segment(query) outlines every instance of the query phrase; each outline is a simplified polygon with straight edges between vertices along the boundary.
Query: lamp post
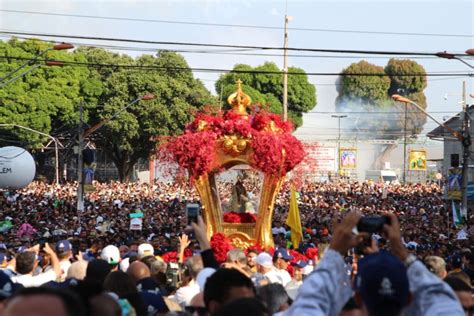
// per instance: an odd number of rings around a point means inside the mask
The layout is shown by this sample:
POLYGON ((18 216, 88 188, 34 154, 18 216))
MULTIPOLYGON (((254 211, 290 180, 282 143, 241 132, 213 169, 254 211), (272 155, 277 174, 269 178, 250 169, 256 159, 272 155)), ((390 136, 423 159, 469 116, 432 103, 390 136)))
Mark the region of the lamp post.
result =
MULTIPOLYGON (((467 210, 467 182, 468 170, 470 151, 471 140, 469 126, 470 122, 468 114, 468 107, 465 101, 465 97, 463 97, 464 101, 463 108, 463 117, 462 128, 461 132, 457 131, 450 127, 442 123, 437 120, 431 115, 425 111, 422 107, 415 102, 405 97, 395 94, 391 98, 395 101, 413 105, 440 126, 447 130, 455 137, 460 141, 463 149, 462 176, 462 185, 461 192, 462 190, 461 210, 467 210)), ((465 96, 465 82, 463 82, 463 96, 465 96)))
POLYGON ((347 117, 347 115, 331 115, 332 118, 337 118, 338 120, 338 143, 337 141, 338 147, 338 170, 339 178, 341 175, 341 164, 340 149, 340 145, 341 127, 341 119, 347 117))
POLYGON ((56 138, 50 135, 27 127, 16 124, 0 124, 0 127, 15 127, 30 131, 38 134, 47 137, 53 141, 55 145, 55 174, 56 182, 58 185, 59 181, 59 171, 58 162, 59 164, 58 157, 58 142, 56 138))
MULTIPOLYGON (((34 57, 34 58, 23 64, 6 75, 4 77, 0 78, 0 83, 2 83, 6 80, 10 78, 19 71, 29 65, 31 65, 35 63, 39 58, 40 57, 46 54, 47 52, 55 50, 65 50, 74 48, 74 46, 70 44, 66 43, 60 43, 62 44, 57 44, 41 52, 34 57)), ((35 69, 41 66, 42 65, 35 65, 33 68, 17 76, 16 75, 14 79, 10 79, 8 82, 1 85, 0 88, 15 80, 20 77, 25 75, 35 69)), ((47 66, 48 65, 48 61, 46 61, 47 66)))
POLYGON ((288 47, 288 23, 294 18, 291 16, 285 15, 284 41, 284 55, 283 78, 283 120, 287 122, 288 116, 288 63, 288 53, 287 49, 288 47))
POLYGON ((155 99, 155 95, 151 94, 146 94, 134 100, 122 108, 118 110, 115 114, 84 131, 83 126, 83 104, 81 101, 80 108, 80 117, 78 139, 78 172, 77 205, 77 211, 84 211, 84 196, 83 191, 84 186, 83 175, 83 157, 82 152, 84 145, 84 139, 92 134, 116 117, 121 113, 127 109, 134 104, 142 100, 147 101, 155 99))
MULTIPOLYGON (((435 54, 438 57, 448 59, 455 59, 461 62, 471 68, 474 68, 474 66, 468 63, 461 58, 459 57, 455 54, 445 51, 443 52, 439 52, 435 54)), ((474 48, 472 48, 467 50, 464 52, 468 55, 474 55, 474 48)))
MULTIPOLYGON (((36 69, 42 66, 43 66, 43 64, 36 64, 27 70, 13 77, 12 76, 9 80, 0 83, 0 88, 2 88, 13 82, 18 79, 26 75, 36 69)), ((57 61, 51 60, 50 61, 46 61, 44 65, 48 66, 61 66, 65 65, 60 61, 57 61)))

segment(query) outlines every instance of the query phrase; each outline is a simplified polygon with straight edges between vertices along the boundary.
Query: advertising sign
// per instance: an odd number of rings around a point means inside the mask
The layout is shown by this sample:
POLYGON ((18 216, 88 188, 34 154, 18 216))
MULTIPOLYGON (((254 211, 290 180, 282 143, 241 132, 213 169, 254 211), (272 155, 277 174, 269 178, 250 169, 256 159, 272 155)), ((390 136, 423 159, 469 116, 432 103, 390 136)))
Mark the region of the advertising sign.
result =
POLYGON ((409 170, 412 171, 425 171, 426 169, 426 150, 422 149, 420 150, 410 150, 409 153, 409 170))
POLYGON ((353 148, 341 148, 340 151, 340 168, 343 169, 356 169, 357 167, 357 149, 353 148))
POLYGON ((462 183, 462 172, 461 168, 455 168, 453 167, 448 170, 447 196, 449 200, 461 200, 461 195, 462 195, 461 191, 462 183))

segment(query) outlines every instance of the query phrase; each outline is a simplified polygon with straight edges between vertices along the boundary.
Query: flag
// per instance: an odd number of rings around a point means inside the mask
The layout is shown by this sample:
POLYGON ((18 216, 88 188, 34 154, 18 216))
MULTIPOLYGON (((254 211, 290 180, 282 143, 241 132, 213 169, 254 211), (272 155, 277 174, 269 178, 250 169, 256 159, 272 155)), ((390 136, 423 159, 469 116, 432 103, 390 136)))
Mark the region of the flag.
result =
POLYGON ((300 215, 297 202, 296 191, 293 184, 292 186, 291 184, 290 203, 288 216, 286 220, 286 225, 290 227, 291 231, 291 239, 294 249, 297 249, 302 239, 302 229, 301 224, 300 215))
POLYGON ((457 226, 462 224, 462 220, 459 208, 457 207, 455 202, 453 200, 452 202, 452 207, 453 219, 453 223, 456 227, 457 226))

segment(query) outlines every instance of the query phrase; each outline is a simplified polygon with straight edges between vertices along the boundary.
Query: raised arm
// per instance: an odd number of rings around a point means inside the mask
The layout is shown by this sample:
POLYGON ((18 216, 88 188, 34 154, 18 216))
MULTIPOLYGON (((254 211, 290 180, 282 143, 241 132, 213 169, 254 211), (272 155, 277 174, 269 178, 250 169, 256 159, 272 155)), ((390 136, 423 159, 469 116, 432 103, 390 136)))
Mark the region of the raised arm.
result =
POLYGON ((360 217, 357 213, 349 213, 340 224, 335 225, 333 237, 329 248, 325 253, 323 258, 315 269, 303 283, 293 304, 285 315, 299 316, 308 315, 313 315, 338 316, 345 303, 349 300, 352 292, 350 279, 346 272, 346 269, 343 257, 350 248, 354 247, 357 243, 358 237, 352 233, 352 229, 357 223, 360 217))

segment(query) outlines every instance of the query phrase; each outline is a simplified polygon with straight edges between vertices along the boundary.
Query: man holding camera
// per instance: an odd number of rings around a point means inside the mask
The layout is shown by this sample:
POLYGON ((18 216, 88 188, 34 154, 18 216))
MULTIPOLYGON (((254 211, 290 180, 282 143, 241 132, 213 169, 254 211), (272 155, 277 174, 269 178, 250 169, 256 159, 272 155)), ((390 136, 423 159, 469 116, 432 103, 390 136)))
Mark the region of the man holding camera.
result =
POLYGON ((36 245, 24 252, 17 254, 15 269, 18 274, 11 278, 13 282, 22 284, 25 287, 35 287, 40 286, 50 281, 54 281, 61 276, 61 269, 58 257, 54 251, 49 245, 48 243, 45 243, 44 250, 45 253, 50 256, 52 269, 51 270, 34 275, 33 274, 38 264, 38 254, 40 250, 40 245, 36 245))
MULTIPOLYGON (((405 312, 409 315, 465 315, 453 291, 412 255, 408 253, 401 240, 399 221, 394 214, 387 214, 385 222, 381 230, 390 243, 391 253, 381 251, 367 255, 359 263, 359 270, 355 282, 355 299, 362 310, 362 314, 372 316, 377 315, 396 316, 401 315, 405 312)), ((344 257, 350 249, 356 247, 366 233, 356 234, 353 231, 360 219, 360 214, 351 212, 344 218, 342 222, 334 227, 334 231, 330 245, 323 258, 313 273, 308 277, 300 288, 298 295, 287 315, 339 315, 342 308, 352 295, 351 283, 344 264, 344 257)))

